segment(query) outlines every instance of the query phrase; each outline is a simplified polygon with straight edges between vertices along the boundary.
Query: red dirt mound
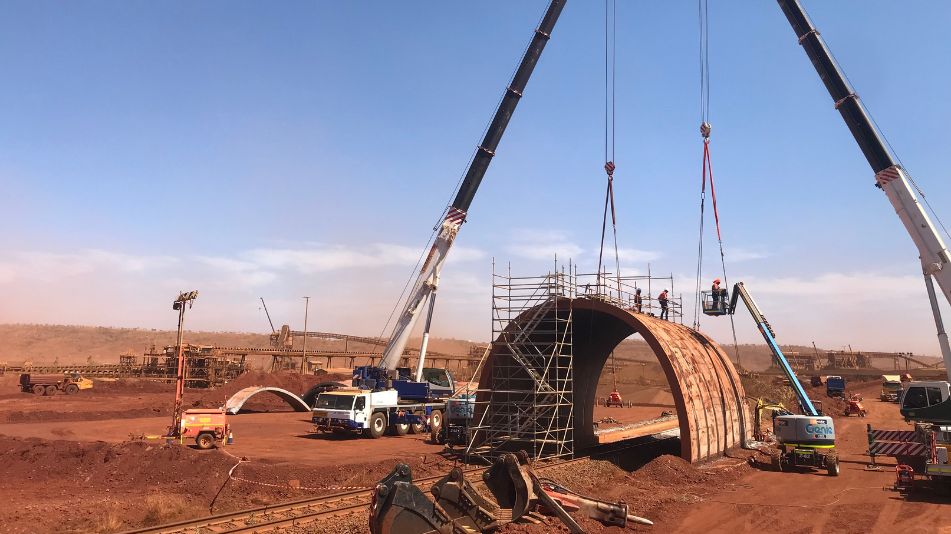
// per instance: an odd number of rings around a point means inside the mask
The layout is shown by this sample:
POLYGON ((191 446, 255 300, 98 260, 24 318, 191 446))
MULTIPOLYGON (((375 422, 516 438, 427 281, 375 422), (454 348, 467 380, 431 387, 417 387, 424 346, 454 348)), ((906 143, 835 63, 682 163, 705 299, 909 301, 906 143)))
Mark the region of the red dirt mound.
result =
MULTIPOLYGON (((142 441, 113 444, 0 436, 0 479, 7 482, 8 489, 0 492, 5 501, 0 510, 0 529, 4 532, 86 532, 123 530, 146 523, 162 523, 183 517, 205 515, 220 488, 224 487, 214 504, 214 512, 246 508, 324 493, 333 493, 347 487, 371 487, 391 470, 396 461, 370 462, 359 467, 338 465, 320 469, 298 465, 252 460, 237 467, 233 474, 241 480, 227 481, 228 471, 239 461, 222 450, 200 451, 184 446, 142 441)), ((424 455, 403 460, 411 465, 415 477, 447 473, 452 464, 438 456, 424 455)))
POLYGON ((132 379, 126 378, 111 380, 113 379, 99 379, 93 378, 94 387, 82 393, 85 395, 112 394, 133 394, 174 392, 175 385, 173 381, 167 382, 139 379, 132 379))
MULTIPOLYGON (((629 504, 630 513, 650 519, 677 517, 692 504, 701 501, 704 496, 732 486, 733 482, 748 471, 749 467, 741 460, 728 458, 715 465, 694 465, 677 456, 662 455, 652 460, 636 471, 629 473, 606 461, 588 460, 544 472, 545 476, 553 479, 579 493, 610 501, 623 501, 629 504)), ((508 533, 523 532, 536 534, 567 531, 557 519, 552 519, 541 525, 506 525, 502 531, 508 533)), ((578 521, 589 532, 623 532, 651 528, 631 525, 625 530, 604 526, 592 520, 583 519, 578 521)), ((654 528, 665 526, 659 522, 654 528)))

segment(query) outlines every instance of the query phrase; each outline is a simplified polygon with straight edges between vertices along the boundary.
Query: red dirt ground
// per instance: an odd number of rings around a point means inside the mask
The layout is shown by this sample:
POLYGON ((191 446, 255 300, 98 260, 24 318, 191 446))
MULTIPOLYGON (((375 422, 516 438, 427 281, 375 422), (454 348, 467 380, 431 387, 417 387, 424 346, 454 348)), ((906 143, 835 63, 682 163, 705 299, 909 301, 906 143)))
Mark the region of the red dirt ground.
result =
MULTIPOLYGON (((248 481, 230 481, 216 501, 214 511, 223 511, 294 499, 351 486, 368 487, 387 474, 397 461, 409 462, 418 477, 446 472, 452 464, 421 436, 388 437, 378 440, 352 439, 312 434, 307 414, 290 412, 242 414, 231 418, 237 442, 225 450, 201 451, 154 442, 128 442, 129 433, 159 434, 168 423, 169 385, 127 382, 96 385, 96 389, 73 396, 38 397, 9 391, 16 385, 3 376, 0 385, 0 477, 4 482, 0 494, 5 500, 0 517, 3 532, 112 532, 143 524, 156 524, 205 513, 239 455, 251 459, 237 468, 234 475, 248 481)), ((837 478, 814 472, 784 473, 756 469, 745 462, 750 453, 741 450, 715 462, 697 466, 669 456, 658 457, 631 474, 606 461, 584 461, 565 470, 545 473, 578 492, 631 503, 631 512, 655 520, 655 527, 633 526, 626 530, 662 532, 863 532, 951 532, 951 508, 946 501, 923 494, 907 500, 881 488, 893 482, 893 472, 865 471, 865 423, 888 428, 904 428, 894 404, 877 401, 878 383, 855 386, 865 395, 869 418, 843 418, 826 403, 836 422, 843 473, 837 478)), ((253 377, 229 385, 234 391, 259 380, 297 391, 312 383, 311 378, 295 376, 253 377)), ((358 515, 312 528, 312 532, 365 532, 365 516, 358 515)), ((542 525, 509 525, 505 532, 564 532, 555 520, 542 525)), ((191 402, 218 403, 231 389, 190 394, 191 402)), ((624 385, 631 398, 661 400, 656 387, 637 392, 634 385, 624 385)), ((623 532, 589 521, 582 521, 589 532, 623 532)), ((648 410, 653 417, 665 408, 650 405, 630 410, 648 410)))

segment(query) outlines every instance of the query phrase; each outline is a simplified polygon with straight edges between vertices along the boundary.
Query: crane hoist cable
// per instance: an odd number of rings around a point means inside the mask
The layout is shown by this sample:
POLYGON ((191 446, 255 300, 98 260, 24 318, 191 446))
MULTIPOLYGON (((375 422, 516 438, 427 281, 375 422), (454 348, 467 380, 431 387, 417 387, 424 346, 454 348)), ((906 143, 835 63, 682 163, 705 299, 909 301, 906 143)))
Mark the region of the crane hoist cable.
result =
POLYGON ((617 287, 619 294, 621 290, 619 256, 617 238, 616 213, 613 186, 613 178, 616 167, 615 162, 615 135, 616 113, 615 109, 616 65, 616 0, 605 0, 605 76, 604 80, 605 88, 605 115, 604 156, 605 160, 604 169, 607 175, 607 180, 597 274, 597 284, 600 290, 601 283, 606 229, 609 208, 612 225, 617 287))
MULTIPOLYGON (((699 329, 702 310, 703 245, 706 191, 706 185, 709 180, 711 198, 720 256, 723 287, 729 287, 725 262, 725 256, 717 202, 710 150, 710 137, 712 130, 710 122, 710 78, 709 55, 709 23, 708 0, 698 0, 700 75, 700 131, 703 141, 698 249, 694 329, 699 329)), ((739 351, 733 315, 728 313, 730 319, 734 348, 739 359, 739 351)))

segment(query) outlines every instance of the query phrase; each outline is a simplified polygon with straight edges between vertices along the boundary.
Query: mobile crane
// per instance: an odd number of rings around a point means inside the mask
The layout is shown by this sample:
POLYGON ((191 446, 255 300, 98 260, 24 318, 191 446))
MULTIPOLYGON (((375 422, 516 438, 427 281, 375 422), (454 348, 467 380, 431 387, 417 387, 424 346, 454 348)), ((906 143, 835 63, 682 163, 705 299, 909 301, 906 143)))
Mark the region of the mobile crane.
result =
POLYGON ((377 366, 362 366, 355 368, 352 386, 358 390, 341 390, 320 394, 316 402, 313 419, 319 428, 337 428, 362 429, 369 437, 379 437, 387 426, 393 427, 397 433, 404 433, 407 427, 420 432, 427 418, 431 426, 438 426, 445 407, 438 402, 454 394, 454 383, 448 371, 424 366, 440 273, 450 249, 467 215, 472 202, 507 126, 567 0, 552 0, 534 34, 483 138, 475 153, 453 201, 446 209, 436 237, 417 276, 416 280, 377 366), (409 368, 397 367, 413 330, 423 313, 427 314, 415 375, 409 368))
POLYGON ((900 411, 906 420, 916 423, 913 431, 874 431, 868 426, 869 452, 873 459, 876 453, 887 454, 901 448, 907 456, 915 456, 916 472, 929 477, 951 480, 951 467, 947 453, 951 447, 951 349, 944 327, 934 285, 935 280, 945 298, 951 303, 951 255, 940 234, 919 202, 909 176, 888 148, 881 134, 854 89, 845 77, 822 38, 798 0, 777 0, 799 41, 827 89, 834 103, 875 174, 875 185, 884 192, 917 248, 935 323, 948 381, 910 381, 901 397, 900 411), (891 439, 900 440, 897 445, 891 439))
MULTIPOLYGON (((734 284, 731 299, 725 289, 701 292, 703 314, 713 316, 734 315, 740 298, 748 309, 777 363, 785 375, 795 394, 802 414, 791 414, 780 410, 773 419, 774 433, 777 439, 780 453, 776 459, 777 467, 781 470, 799 467, 826 469, 831 476, 839 476, 839 466, 835 450, 835 432, 832 418, 822 414, 809 397, 776 341, 774 330, 742 282, 734 284)), ((757 406, 757 421, 760 411, 765 406, 757 406)))
POLYGON ((883 138, 854 89, 845 77, 824 41, 798 0, 777 0, 807 55, 820 76, 834 103, 875 174, 875 185, 884 192, 918 250, 925 282, 935 322, 944 363, 948 373, 948 381, 928 382, 911 382, 906 390, 901 407, 901 414, 909 419, 923 422, 951 424, 951 392, 948 387, 951 380, 951 347, 944 328, 934 285, 935 280, 945 298, 951 303, 951 255, 940 234, 919 202, 908 175, 885 144, 883 138))

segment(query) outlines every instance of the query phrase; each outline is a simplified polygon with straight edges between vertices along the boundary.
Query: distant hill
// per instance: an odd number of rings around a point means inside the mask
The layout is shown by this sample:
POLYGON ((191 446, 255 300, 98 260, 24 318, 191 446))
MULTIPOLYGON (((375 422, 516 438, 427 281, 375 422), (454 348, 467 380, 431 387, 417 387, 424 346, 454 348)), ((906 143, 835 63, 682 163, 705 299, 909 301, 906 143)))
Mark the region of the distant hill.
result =
MULTIPOLYGON (((159 347, 175 344, 177 332, 151 329, 23 324, 2 324, 0 328, 0 361, 14 366, 29 361, 38 364, 77 364, 89 362, 102 363, 118 363, 119 355, 126 352, 141 354, 153 343, 159 347)), ((257 333, 225 332, 199 332, 185 331, 185 343, 231 347, 269 347, 269 335, 257 333)), ((430 350, 454 354, 468 354, 471 343, 463 340, 432 338, 429 344, 430 350)), ((343 350, 343 341, 309 339, 308 348, 343 350)), ((348 348, 352 350, 366 350, 371 346, 353 343, 348 348)))
MULTIPOLYGON (((89 362, 102 363, 117 363, 119 355, 126 352, 141 354, 153 343, 159 347, 175 344, 175 331, 148 329, 26 324, 0 324, 0 361, 14 366, 29 361, 38 364, 76 364, 89 362)), ((232 347, 269 347, 269 335, 260 333, 225 332, 198 332, 186 331, 185 338, 186 343, 232 347)), ((772 357, 766 345, 739 345, 739 356, 743 367, 752 370, 764 370, 769 366, 772 357)), ((647 343, 639 339, 630 339, 622 342, 615 351, 615 357, 621 360, 655 361, 655 357, 647 343)), ((468 354, 474 343, 463 340, 444 338, 431 338, 429 348, 434 351, 462 355, 468 354)), ((308 347, 316 349, 344 350, 343 341, 309 339, 308 347)), ((782 345, 784 351, 813 354, 812 346, 782 345)), ((382 350, 378 347, 351 342, 348 350, 382 350)), ((723 344, 723 348, 733 361, 737 361, 736 351, 732 345, 723 344)), ((925 362, 938 362, 938 357, 920 357, 925 362)), ((411 346, 419 347, 419 340, 411 340, 411 346)), ((824 355, 825 350, 820 348, 819 352, 824 355)))

